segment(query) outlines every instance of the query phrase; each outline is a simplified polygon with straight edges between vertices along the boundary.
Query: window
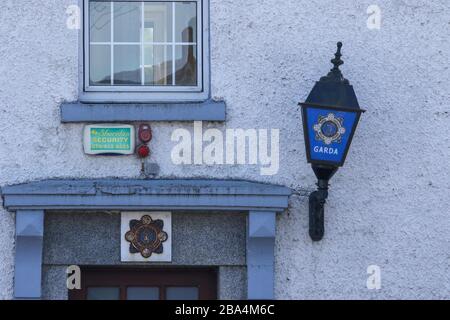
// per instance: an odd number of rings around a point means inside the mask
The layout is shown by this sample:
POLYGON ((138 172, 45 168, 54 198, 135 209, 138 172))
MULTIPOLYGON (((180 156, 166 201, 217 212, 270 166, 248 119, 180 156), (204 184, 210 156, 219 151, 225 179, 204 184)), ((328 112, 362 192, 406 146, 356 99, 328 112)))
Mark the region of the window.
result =
POLYGON ((174 1, 160 0, 128 1, 84 0, 84 47, 82 100, 94 102, 144 102, 174 100, 200 101, 208 98, 208 69, 206 65, 208 53, 206 40, 207 15, 204 0, 180 0, 174 1))
POLYGON ((212 269, 200 268, 195 269, 173 268, 158 269, 154 268, 137 269, 135 268, 113 268, 107 269, 99 268, 83 268, 81 278, 81 290, 69 290, 69 299, 74 300, 207 300, 217 299, 217 275, 216 270, 212 269))

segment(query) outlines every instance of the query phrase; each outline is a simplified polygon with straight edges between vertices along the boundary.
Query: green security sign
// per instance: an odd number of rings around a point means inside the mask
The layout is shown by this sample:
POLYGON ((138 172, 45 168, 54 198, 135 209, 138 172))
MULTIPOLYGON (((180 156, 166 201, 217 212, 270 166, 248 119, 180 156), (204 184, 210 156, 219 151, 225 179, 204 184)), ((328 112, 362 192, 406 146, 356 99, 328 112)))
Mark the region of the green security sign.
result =
POLYGON ((134 153, 135 145, 135 130, 133 126, 129 125, 89 125, 84 127, 84 150, 86 154, 113 154, 126 155, 134 153))

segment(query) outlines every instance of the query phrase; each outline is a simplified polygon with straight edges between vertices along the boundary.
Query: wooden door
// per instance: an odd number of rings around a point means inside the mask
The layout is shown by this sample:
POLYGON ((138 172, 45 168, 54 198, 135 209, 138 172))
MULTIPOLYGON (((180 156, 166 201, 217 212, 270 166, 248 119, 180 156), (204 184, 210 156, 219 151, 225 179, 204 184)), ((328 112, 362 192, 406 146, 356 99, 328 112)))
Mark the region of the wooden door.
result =
POLYGON ((81 290, 69 290, 69 299, 72 300, 212 300, 217 298, 217 272, 213 269, 198 268, 194 269, 170 268, 165 269, 141 268, 82 268, 81 273, 81 290))

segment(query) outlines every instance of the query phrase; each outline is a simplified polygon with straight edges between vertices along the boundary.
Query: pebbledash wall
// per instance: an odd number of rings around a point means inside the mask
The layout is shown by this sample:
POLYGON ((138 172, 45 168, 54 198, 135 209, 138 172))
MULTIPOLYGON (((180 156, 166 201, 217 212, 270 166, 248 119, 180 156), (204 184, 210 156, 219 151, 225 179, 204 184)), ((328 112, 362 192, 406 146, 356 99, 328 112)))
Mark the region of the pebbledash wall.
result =
MULTIPOLYGON (((312 1, 300 0, 210 0, 211 74, 212 97, 226 101, 227 122, 203 122, 204 128, 280 129, 280 170, 274 175, 260 175, 260 166, 238 165, 174 165, 171 160, 171 133, 178 128, 193 129, 193 122, 151 122, 154 135, 149 162, 159 165, 158 179, 183 178, 241 179, 287 186, 293 190, 287 211, 277 215, 275 254, 275 299, 337 299, 356 298, 381 299, 450 298, 450 118, 449 23, 450 2, 417 0, 312 1), (315 177, 306 162, 300 112, 297 102, 304 100, 315 82, 329 70, 336 41, 343 41, 343 73, 354 87, 361 106, 368 110, 362 117, 345 165, 332 180, 330 194, 326 207, 326 232, 323 241, 313 244, 308 235, 308 213, 307 196, 315 187, 315 177), (381 271, 381 290, 369 290, 366 283, 368 277, 367 268, 372 265, 379 266, 381 271), (382 17, 380 29, 369 29, 367 7, 378 4, 382 17)), ((75 178, 139 178, 140 162, 134 157, 92 157, 84 154, 82 148, 82 124, 61 124, 59 107, 63 101, 76 101, 78 92, 78 31, 66 27, 67 7, 78 2, 74 0, 5 0, 0 3, 0 186, 50 179, 75 178)), ((14 214, 0 208, 0 299, 11 299, 13 295, 15 240, 14 214)), ((48 291, 58 267, 44 266, 43 297, 64 297, 64 292, 48 291)), ((44 250, 48 247, 60 217, 47 214, 44 250)), ((70 257, 59 256, 56 248, 44 254, 44 263, 72 263, 70 257)), ((242 258, 239 251, 235 258, 238 268, 244 268, 242 258)), ((243 276, 237 270, 233 276, 238 282, 243 276)), ((119 223, 115 215, 109 217, 112 225, 119 223)), ((239 293, 229 298, 245 297, 239 293)))

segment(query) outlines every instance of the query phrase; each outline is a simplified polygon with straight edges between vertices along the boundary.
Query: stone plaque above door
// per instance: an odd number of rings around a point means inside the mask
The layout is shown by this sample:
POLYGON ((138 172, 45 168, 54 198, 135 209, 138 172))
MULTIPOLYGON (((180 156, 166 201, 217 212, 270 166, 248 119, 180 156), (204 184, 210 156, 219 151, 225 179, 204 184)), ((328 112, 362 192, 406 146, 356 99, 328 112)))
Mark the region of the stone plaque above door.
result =
POLYGON ((121 212, 121 261, 126 262, 171 262, 172 244, 171 238, 172 238, 171 212, 121 212))

